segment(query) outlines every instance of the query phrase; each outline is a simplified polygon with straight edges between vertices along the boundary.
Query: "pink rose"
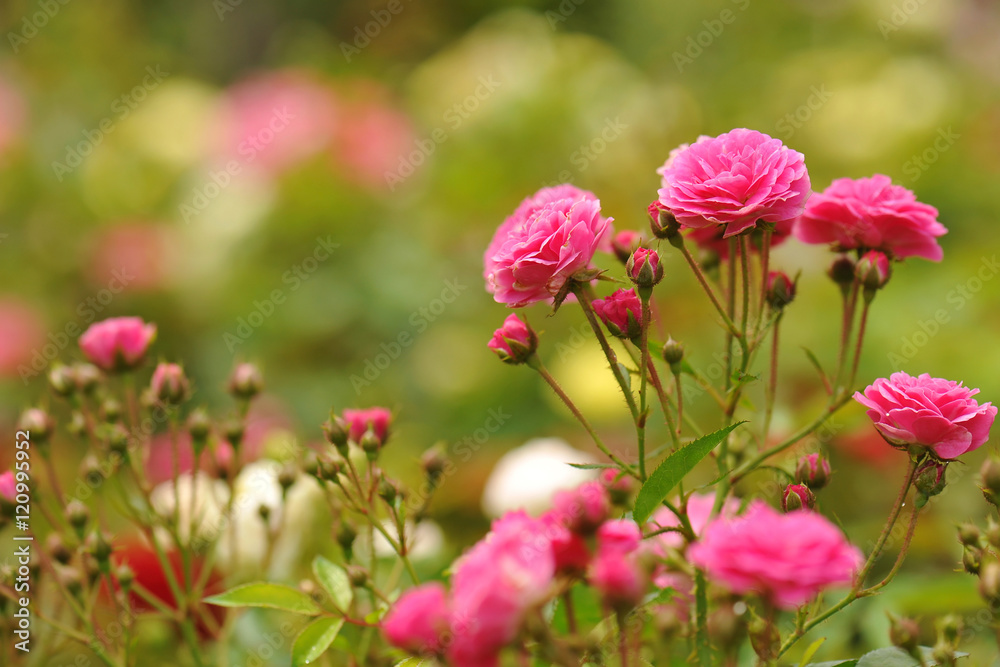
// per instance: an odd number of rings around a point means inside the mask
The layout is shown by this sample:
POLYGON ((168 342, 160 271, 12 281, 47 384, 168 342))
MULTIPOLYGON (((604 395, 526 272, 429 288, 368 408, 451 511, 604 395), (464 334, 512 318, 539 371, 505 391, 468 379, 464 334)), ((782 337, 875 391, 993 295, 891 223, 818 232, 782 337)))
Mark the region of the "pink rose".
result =
POLYGON ((615 520, 604 523, 597 532, 597 547, 596 554, 591 564, 588 578, 592 586, 600 593, 603 600, 611 606, 628 608, 637 604, 643 597, 647 583, 647 577, 639 561, 637 551, 641 538, 641 532, 638 525, 630 520, 615 520))
POLYGON ((942 459, 952 459, 978 448, 986 442, 998 409, 990 403, 979 404, 973 397, 979 390, 965 387, 959 382, 931 377, 926 373, 914 378, 904 372, 896 372, 889 379, 879 378, 862 392, 854 393, 855 400, 869 409, 867 413, 882 436, 892 445, 903 448, 916 444, 931 449, 936 456, 942 459))
POLYGON ((611 244, 613 253, 622 263, 626 263, 629 259, 634 251, 639 247, 642 242, 642 235, 638 232, 630 230, 623 230, 614 235, 611 244))
POLYGON ((801 154, 786 147, 780 141, 762 133, 746 129, 736 129, 716 137, 701 136, 693 145, 678 147, 659 170, 663 186, 658 192, 660 202, 673 213, 682 227, 697 228, 724 226, 724 237, 728 238, 755 226, 759 220, 778 224, 795 219, 801 212, 810 191, 809 177, 801 154))
POLYGON ((392 414, 387 408, 379 407, 358 410, 345 409, 341 415, 347 427, 350 439, 358 444, 367 431, 371 429, 380 443, 384 444, 387 439, 392 418, 392 414))
POLYGON ((569 517, 553 509, 543 514, 540 518, 547 526, 547 534, 550 539, 556 571, 562 573, 579 574, 587 568, 591 558, 591 553, 583 536, 570 530, 567 525, 569 517))
POLYGON ((611 220, 600 215, 600 203, 591 193, 579 190, 571 185, 563 185, 552 188, 544 188, 523 203, 497 230, 484 256, 484 273, 488 291, 492 292, 496 301, 513 308, 551 299, 558 295, 571 275, 589 267, 594 254, 611 229, 611 220))
POLYGON ((106 371, 114 371, 134 368, 141 363, 156 334, 156 325, 146 324, 140 317, 118 317, 101 321, 90 326, 79 339, 79 346, 89 360, 106 371))
POLYGON ((641 335, 641 302, 634 289, 627 289, 621 288, 604 299, 595 299, 592 304, 595 312, 607 327, 610 333, 616 337, 634 339, 641 335))
MULTIPOLYGON (((699 494, 693 493, 688 497, 686 509, 688 520, 696 536, 702 533, 710 517, 715 500, 715 493, 699 494)), ((652 551, 661 558, 666 557, 668 549, 681 549, 684 544, 684 539, 680 532, 668 531, 659 534, 647 541, 652 551)), ((680 523, 675 514, 669 508, 661 507, 655 511, 646 530, 652 532, 666 528, 679 527, 680 523)), ((740 504, 736 498, 728 498, 723 505, 720 514, 725 517, 735 516, 739 510, 740 504)))
POLYGON ((189 383, 180 365, 171 363, 159 363, 155 369, 151 379, 150 386, 152 395, 158 400, 168 404, 176 404, 182 402, 188 394, 189 383))
POLYGON ((393 605, 382 622, 382 629, 388 641, 393 645, 414 654, 438 653, 442 650, 444 636, 449 630, 451 624, 446 591, 442 584, 434 582, 415 587, 405 592, 393 605))
POLYGON ((558 491, 553 498, 553 509, 564 520, 564 524, 575 533, 592 533, 600 527, 609 516, 611 509, 610 499, 607 489, 598 481, 586 482, 571 490, 558 491))
POLYGON ((0 376, 16 376, 22 364, 30 365, 35 349, 40 349, 47 343, 45 324, 38 310, 33 306, 16 298, 0 295, 0 376))
POLYGON ((0 498, 10 503, 15 502, 16 492, 16 485, 14 473, 11 471, 6 471, 0 474, 0 498))
POLYGON ((545 521, 532 518, 522 511, 510 512, 494 522, 491 532, 456 562, 452 581, 453 641, 448 649, 448 658, 455 665, 493 665, 499 651, 516 637, 527 611, 543 604, 550 596, 556 568, 551 542, 551 526, 545 521))
POLYGON ((524 363, 534 354, 538 344, 537 336, 533 330, 515 314, 509 314, 505 320, 502 327, 496 330, 487 345, 506 363, 517 364, 524 363))
POLYGON ((754 501, 744 515, 732 519, 721 518, 711 522, 700 539, 690 547, 687 553, 689 560, 712 579, 739 594, 755 593, 764 596, 781 609, 793 609, 807 602, 828 587, 850 583, 862 560, 860 551, 848 543, 838 528, 821 515, 810 511, 799 511, 780 514, 761 501, 754 501))
POLYGON ((937 221, 938 209, 917 201, 913 192, 901 186, 892 185, 889 176, 877 174, 869 178, 853 179, 846 178, 836 179, 823 193, 813 194, 795 226, 795 234, 802 242, 816 244, 831 244, 840 249, 877 249, 899 258, 915 256, 939 262, 944 253, 935 239, 947 233, 947 229, 937 221))

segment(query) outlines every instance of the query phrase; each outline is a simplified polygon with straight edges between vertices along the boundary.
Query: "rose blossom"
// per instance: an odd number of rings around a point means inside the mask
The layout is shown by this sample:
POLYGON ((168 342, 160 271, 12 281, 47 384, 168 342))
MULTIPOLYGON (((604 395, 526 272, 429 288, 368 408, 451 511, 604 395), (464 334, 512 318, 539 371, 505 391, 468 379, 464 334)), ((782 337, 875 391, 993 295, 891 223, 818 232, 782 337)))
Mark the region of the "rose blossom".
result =
POLYGON ((491 532, 473 547, 455 564, 452 585, 452 600, 454 640, 448 649, 448 658, 455 665, 496 665, 496 656, 502 648, 516 637, 526 613, 548 599, 556 568, 547 522, 517 511, 508 513, 494 523, 491 532))
POLYGON ((759 220, 778 224, 795 219, 801 212, 810 191, 809 177, 801 154, 786 147, 780 141, 762 133, 746 129, 736 129, 716 137, 701 136, 694 144, 678 147, 659 170, 663 186, 658 192, 660 202, 673 213, 682 227, 697 228, 724 226, 724 237, 728 238, 755 226, 759 220))
POLYGON ((712 579, 739 594, 754 593, 760 594, 782 609, 793 609, 802 605, 828 587, 850 583, 862 560, 861 552, 848 542, 837 527, 820 514, 809 511, 797 511, 782 515, 761 501, 754 501, 743 516, 729 519, 723 518, 711 522, 700 539, 690 547, 687 553, 689 560, 712 579))
POLYGON ((341 415, 349 430, 349 438, 355 442, 359 442, 369 428, 373 431, 380 443, 384 444, 387 437, 392 418, 391 412, 387 408, 379 407, 358 410, 345 409, 341 415))
POLYGON ((553 499, 553 510, 564 519, 564 524, 574 532, 579 533, 593 533, 608 517, 611 510, 610 498, 607 489, 597 480, 584 483, 572 490, 557 491, 553 499))
MULTIPOLYGON (((688 520, 695 535, 699 537, 708 522, 715 502, 715 493, 703 494, 692 493, 688 498, 686 509, 688 520)), ((677 531, 668 531, 659 534, 647 541, 654 554, 665 558, 667 549, 681 549, 684 544, 684 537, 677 531)), ((681 526, 677 517, 668 507, 661 507, 652 515, 648 530, 652 531, 681 526)), ((724 517, 735 516, 739 509, 740 503, 736 498, 728 498, 721 509, 720 515, 724 517)))
POLYGON ((161 363, 156 366, 150 384, 152 395, 164 403, 173 404, 182 402, 189 392, 189 383, 181 366, 173 363, 161 363))
POLYGON ((837 179, 823 192, 812 195, 795 227, 795 234, 802 242, 816 244, 831 244, 842 250, 858 248, 881 250, 899 259, 914 256, 936 261, 942 260, 943 252, 935 239, 947 233, 947 229, 937 221, 938 212, 936 208, 917 201, 913 192, 901 186, 893 185, 889 176, 877 174, 869 178, 852 179, 846 178, 837 179))
POLYGON ((588 267, 597 248, 611 232, 610 218, 601 217, 600 204, 593 194, 567 184, 544 189, 522 202, 518 209, 497 230, 484 256, 484 273, 488 291, 492 292, 496 301, 512 307, 520 307, 555 297, 573 274, 588 267))
POLYGON ((604 523, 597 532, 597 552, 590 566, 589 581, 601 595, 605 602, 616 607, 632 607, 642 599, 646 585, 646 576, 639 562, 637 550, 641 540, 641 531, 636 523, 630 520, 615 520, 604 523))
POLYGON ((139 365, 156 334, 156 325, 146 324, 140 317, 118 317, 104 320, 90 326, 79 339, 80 348, 90 361, 106 371, 134 368, 139 365))
POLYGON ((592 303, 594 311, 614 336, 622 338, 637 338, 641 332, 641 302, 634 289, 627 289, 621 288, 604 299, 595 299, 592 303))
POLYGON ((961 383, 933 377, 926 373, 913 377, 904 372, 896 372, 889 379, 879 378, 862 392, 854 393, 855 400, 869 409, 867 413, 880 433, 890 444, 903 448, 913 444, 928 447, 940 459, 952 459, 978 448, 986 442, 998 409, 990 403, 979 404, 973 397, 980 390, 964 387, 961 383))
POLYGON ((415 654, 437 653, 441 651, 443 638, 450 626, 450 615, 445 588, 438 581, 418 586, 407 591, 394 603, 382 622, 382 629, 388 641, 393 645, 415 654))
POLYGON ((510 314, 504 321, 503 326, 495 331, 492 338, 488 343, 488 347, 496 352, 503 362, 517 364, 526 362, 536 350, 538 342, 536 333, 515 314, 510 314))

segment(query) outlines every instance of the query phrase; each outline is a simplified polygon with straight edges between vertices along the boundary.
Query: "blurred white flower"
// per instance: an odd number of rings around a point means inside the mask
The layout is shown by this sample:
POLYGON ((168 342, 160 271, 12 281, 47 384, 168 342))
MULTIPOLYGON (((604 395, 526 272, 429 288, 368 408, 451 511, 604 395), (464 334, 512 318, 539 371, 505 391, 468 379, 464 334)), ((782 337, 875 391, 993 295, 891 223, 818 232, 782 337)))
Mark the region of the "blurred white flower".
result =
POLYGON ((572 488, 594 477, 593 472, 574 468, 568 463, 594 463, 595 459, 588 454, 575 449, 563 440, 556 438, 532 439, 523 445, 504 454, 496 464, 486 483, 482 500, 482 509, 487 516, 498 517, 510 510, 523 509, 535 515, 549 508, 552 497, 556 491, 572 488))
MULTIPOLYGON (((229 492, 226 484, 203 473, 199 473, 196 480, 188 472, 178 477, 176 495, 173 481, 169 480, 160 484, 153 489, 150 499, 154 511, 165 519, 172 520, 177 510, 176 497, 180 497, 178 536, 185 545, 190 541, 191 529, 194 526, 194 535, 201 540, 213 539, 223 519, 225 508, 229 498, 229 492)), ((157 529, 157 540, 168 545, 169 537, 164 529, 157 529)))

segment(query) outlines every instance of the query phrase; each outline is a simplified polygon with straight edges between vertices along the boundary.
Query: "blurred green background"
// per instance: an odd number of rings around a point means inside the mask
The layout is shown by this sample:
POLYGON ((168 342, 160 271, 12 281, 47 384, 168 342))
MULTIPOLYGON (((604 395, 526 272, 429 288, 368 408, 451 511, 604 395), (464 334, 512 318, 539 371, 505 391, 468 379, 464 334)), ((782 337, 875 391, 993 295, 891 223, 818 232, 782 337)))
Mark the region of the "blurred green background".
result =
MULTIPOLYGON (((138 315, 159 325, 156 357, 184 363, 197 386, 196 401, 225 410, 225 379, 235 360, 256 360, 265 372, 270 401, 311 441, 330 407, 386 405, 398 411, 390 469, 417 481, 416 456, 433 442, 457 443, 484 425, 494 408, 512 415, 447 482, 434 507, 457 549, 485 531, 478 500, 490 466, 504 451, 536 436, 559 436, 586 450, 589 441, 529 370, 500 365, 484 345, 507 313, 483 289, 481 255, 498 223, 541 185, 567 181, 595 192, 618 229, 646 230, 645 206, 656 197, 657 169, 675 145, 738 127, 760 129, 805 154, 815 190, 838 177, 885 173, 940 210, 945 258, 940 266, 915 259, 897 267, 892 282, 876 301, 859 378, 865 383, 899 369, 963 380, 993 401, 1000 393, 997 185, 1000 157, 1000 5, 979 0, 790 0, 474 2, 391 0, 344 2, 233 0, 163 2, 7 0, 0 9, 5 44, 0 53, 0 422, 8 433, 24 405, 46 402, 43 370, 51 360, 79 358, 72 331, 110 315, 138 315)), ((886 643, 884 608, 920 614, 931 643, 933 614, 957 610, 974 629, 969 646, 981 665, 995 655, 971 577, 958 573, 961 553, 952 524, 987 513, 974 481, 981 452, 952 467, 953 486, 930 505, 904 573, 888 595, 859 604, 833 626, 822 657, 886 643)), ((798 298, 785 317, 778 428, 791 430, 819 411, 824 396, 800 346, 833 364, 839 316, 837 289, 823 276, 830 254, 792 241, 776 252, 775 266, 802 274, 798 298)), ((851 404, 825 440, 837 474, 821 503, 859 545, 875 538, 903 461, 875 440, 861 410, 851 404)), ((578 310, 569 306, 552 319, 542 305, 528 310, 551 369, 610 439, 628 443, 631 429, 578 310)), ((687 343, 691 363, 707 369, 721 340, 705 299, 675 253, 664 251, 668 277, 657 290, 664 331, 687 343)), ((716 418, 703 400, 688 407, 710 427, 716 418)), ((598 263, 620 272, 610 256, 598 263)))

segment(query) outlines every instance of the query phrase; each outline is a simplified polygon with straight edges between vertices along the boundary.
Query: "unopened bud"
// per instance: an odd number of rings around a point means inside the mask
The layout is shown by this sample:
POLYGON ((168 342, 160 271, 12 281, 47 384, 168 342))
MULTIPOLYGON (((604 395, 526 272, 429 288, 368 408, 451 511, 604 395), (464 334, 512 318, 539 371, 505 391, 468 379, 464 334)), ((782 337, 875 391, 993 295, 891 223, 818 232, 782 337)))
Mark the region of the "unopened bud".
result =
POLYGON ((75 375, 72 368, 61 364, 56 364, 50 370, 47 377, 49 385, 53 392, 58 395, 64 397, 72 395, 77 390, 75 375))
POLYGON ((54 420, 43 410, 39 408, 32 408, 24 411, 19 419, 17 429, 23 431, 28 431, 32 442, 43 443, 48 441, 54 431, 55 425, 54 420))
POLYGON ((796 292, 796 285, 785 273, 778 271, 773 271, 768 273, 767 284, 766 299, 770 307, 775 310, 781 310, 794 300, 796 292))
POLYGON ((202 450, 206 443, 211 430, 211 421, 206 410, 202 407, 198 407, 191 412, 187 420, 187 428, 191 437, 194 448, 198 451, 202 450))
POLYGON ((805 484, 789 484, 785 489, 782 498, 782 507, 785 512, 790 512, 803 509, 810 510, 815 506, 815 496, 811 490, 805 484))
POLYGON ((971 574, 976 575, 980 574, 982 557, 983 553, 981 549, 972 546, 966 545, 963 550, 963 554, 962 561, 965 571, 971 574))
POLYGON ((295 483, 298 476, 298 470, 294 464, 288 463, 282 467, 278 475, 278 482, 282 489, 283 495, 287 492, 290 487, 295 483))
POLYGON ((680 238, 680 225, 675 216, 660 201, 655 201, 647 208, 650 218, 650 225, 653 235, 657 238, 670 240, 673 246, 674 240, 680 238))
POLYGON ((339 545, 344 549, 346 553, 350 554, 353 543, 357 536, 357 532, 353 525, 346 521, 341 521, 336 535, 336 539, 339 545))
POLYGON ((962 627, 962 618, 953 614, 949 614, 937 619, 936 624, 939 640, 952 648, 957 648, 962 627))
POLYGON ((128 433, 121 424, 116 423, 107 426, 104 430, 104 439, 108 447, 109 451, 125 455, 128 449, 128 433))
POLYGON ((366 455, 369 461, 373 461, 377 460, 382 443, 373 429, 369 428, 361 438, 359 445, 366 455))
POLYGON ((245 431, 245 427, 242 421, 236 418, 231 418, 224 423, 223 432, 226 439, 232 446, 234 450, 239 448, 242 443, 245 431))
POLYGON ((670 337, 665 343, 662 350, 664 360, 669 366, 673 374, 678 374, 681 370, 681 362, 683 361, 685 352, 683 344, 670 337))
POLYGON ((228 390, 234 397, 244 400, 250 400, 262 391, 264 384, 261 372, 255 364, 249 363, 240 363, 235 367, 229 381, 228 390))
POLYGON ((72 553, 58 533, 51 533, 46 539, 46 551, 53 559, 61 564, 66 564, 72 559, 72 553))
POLYGON ((76 567, 62 567, 57 570, 56 575, 57 581, 65 588, 67 592, 74 596, 78 595, 82 589, 82 576, 76 567))
POLYGON ((87 424, 86 419, 82 413, 78 411, 73 411, 71 414, 69 423, 67 425, 67 430, 73 437, 82 438, 87 434, 87 424))
POLYGON ((338 416, 331 410, 330 418, 322 425, 323 432, 328 442, 332 443, 342 454, 346 453, 349 436, 349 430, 347 425, 342 418, 338 416))
POLYGON ((961 524, 957 527, 959 540, 964 546, 970 546, 977 547, 981 546, 981 541, 982 535, 980 529, 974 524, 968 522, 961 524))
POLYGON ((827 271, 827 275, 840 287, 842 292, 846 294, 849 290, 855 279, 855 261, 846 255, 841 255, 836 258, 827 271))
POLYGON ((93 531, 86 539, 84 545, 84 551, 95 559, 99 566, 104 566, 112 554, 112 546, 104 535, 98 531, 93 531))
POLYGON ((432 486, 436 486, 444 470, 447 463, 447 458, 440 446, 434 446, 425 451, 421 458, 421 465, 424 470, 428 480, 432 486))
POLYGON ((80 475, 83 479, 91 488, 95 488, 104 482, 104 475, 99 460, 92 454, 87 454, 82 460, 80 464, 80 475))
POLYGON ((995 549, 1000 549, 1000 524, 996 523, 991 517, 988 521, 985 535, 988 544, 995 549))
POLYGON ((159 363, 155 369, 151 379, 150 390, 153 397, 161 403, 169 405, 176 405, 181 403, 186 399, 190 389, 189 382, 180 365, 171 363, 159 363))
POLYGON ((122 564, 115 569, 115 578, 123 590, 127 593, 129 590, 135 578, 135 572, 126 564, 122 564))
POLYGON ((858 280, 864 288, 864 297, 866 302, 870 302, 876 292, 886 285, 891 275, 889 260, 885 253, 873 250, 864 254, 855 266, 855 274, 858 280))
POLYGON ((617 233, 613 238, 611 243, 612 249, 616 257, 625 265, 632 254, 642 243, 642 235, 636 231, 624 230, 617 233))
POLYGON ((626 271, 631 280, 640 288, 651 288, 660 282, 663 276, 663 270, 658 253, 654 250, 639 248, 630 257, 626 265, 626 271))
POLYGON ((944 489, 946 485, 946 470, 947 464, 945 463, 931 460, 924 463, 916 470, 914 481, 914 485, 919 493, 919 495, 916 501, 918 508, 923 506, 929 498, 940 494, 944 489))
POLYGON ((102 421, 109 423, 119 421, 122 415, 123 409, 120 401, 112 397, 106 397, 101 403, 99 407, 99 415, 102 421))
POLYGON ((806 485, 813 491, 817 491, 823 488, 828 484, 831 473, 829 462, 818 453, 813 453, 800 458, 797 463, 795 470, 795 478, 798 483, 806 485))
POLYGON ((72 368, 77 387, 77 390, 87 394, 92 393, 99 383, 102 377, 102 373, 97 367, 92 364, 86 363, 76 363, 72 368))
POLYGON ((888 615, 890 623, 889 635, 890 641, 893 645, 911 654, 918 649, 919 643, 920 629, 918 624, 912 619, 902 617, 898 617, 890 613, 888 615))
POLYGON ((600 481, 607 491, 612 504, 620 507, 629 505, 634 488, 633 479, 617 470, 608 468, 601 472, 600 481))
POLYGON ((320 473, 319 467, 320 465, 318 455, 313 451, 308 449, 303 456, 302 465, 302 471, 306 474, 313 477, 318 477, 320 473))
POLYGON ((986 458, 980 470, 981 489, 987 501, 996 506, 1000 507, 1000 460, 991 455, 986 458))
POLYGON ((979 591, 984 600, 991 605, 1000 604, 1000 562, 991 560, 986 563, 981 565, 979 576, 979 591))
POLYGON ((350 582, 353 587, 360 588, 364 587, 367 585, 369 578, 368 572, 362 567, 354 564, 350 564, 345 567, 350 582))
POLYGON ((65 515, 68 522, 74 529, 81 538, 90 517, 89 508, 78 500, 72 500, 67 505, 65 509, 65 515))
POLYGON ((515 314, 510 314, 505 319, 501 327, 495 330, 487 345, 504 363, 515 365, 527 363, 534 355, 538 346, 538 337, 534 330, 524 321, 515 314))

